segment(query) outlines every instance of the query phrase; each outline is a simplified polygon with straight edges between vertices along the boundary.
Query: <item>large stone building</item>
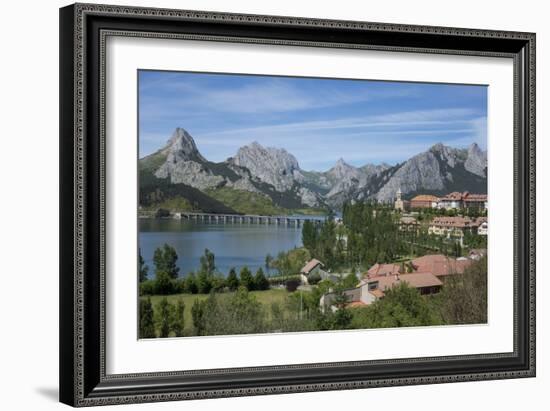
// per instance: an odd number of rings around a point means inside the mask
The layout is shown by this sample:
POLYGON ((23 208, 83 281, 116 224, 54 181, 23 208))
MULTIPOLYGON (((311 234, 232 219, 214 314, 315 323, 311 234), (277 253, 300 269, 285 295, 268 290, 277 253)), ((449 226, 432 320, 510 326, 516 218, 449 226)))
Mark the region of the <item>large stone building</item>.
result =
POLYGON ((437 208, 448 209, 446 210, 453 209, 471 208, 482 209, 488 209, 488 196, 485 194, 478 194, 470 193, 467 191, 462 193, 458 192, 453 192, 448 194, 440 199, 437 204, 437 208))
POLYGON ((466 232, 477 234, 478 232, 478 228, 485 222, 484 228, 487 229, 487 219, 483 217, 475 219, 468 217, 457 216, 453 217, 444 216, 442 217, 435 217, 430 224, 428 229, 428 233, 433 235, 444 236, 448 238, 457 238, 461 240, 466 232))
POLYGON ((436 208, 439 200, 439 198, 433 195, 428 195, 422 194, 424 195, 418 195, 411 199, 410 204, 411 209, 424 208, 436 208))

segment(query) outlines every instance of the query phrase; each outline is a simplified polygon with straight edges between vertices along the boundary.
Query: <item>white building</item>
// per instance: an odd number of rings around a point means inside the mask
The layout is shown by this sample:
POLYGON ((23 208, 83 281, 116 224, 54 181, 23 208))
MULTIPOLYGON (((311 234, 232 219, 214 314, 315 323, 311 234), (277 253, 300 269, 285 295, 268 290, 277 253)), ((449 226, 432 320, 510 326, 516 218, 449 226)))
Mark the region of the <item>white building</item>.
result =
POLYGON ((479 226, 477 230, 477 234, 480 235, 484 235, 484 236, 488 235, 488 223, 487 221, 483 221, 479 226))

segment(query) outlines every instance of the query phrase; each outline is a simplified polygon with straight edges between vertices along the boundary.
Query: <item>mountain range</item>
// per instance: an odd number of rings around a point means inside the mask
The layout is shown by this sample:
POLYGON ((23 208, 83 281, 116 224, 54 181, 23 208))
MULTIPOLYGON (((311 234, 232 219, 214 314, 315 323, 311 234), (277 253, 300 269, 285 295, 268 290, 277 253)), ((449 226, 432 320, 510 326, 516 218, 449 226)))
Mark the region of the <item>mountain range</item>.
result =
POLYGON ((340 158, 331 169, 323 172, 301 170, 297 159, 283 148, 264 147, 256 142, 239 148, 235 155, 222 162, 211 162, 201 155, 191 135, 183 128, 176 128, 166 145, 154 153, 139 160, 140 176, 140 205, 146 207, 158 205, 179 203, 191 208, 208 212, 239 212, 239 196, 246 192, 248 202, 272 206, 273 212, 309 208, 330 208, 338 211, 346 201, 376 200, 382 202, 392 201, 399 188, 406 199, 420 193, 439 195, 453 191, 487 192, 487 154, 474 143, 466 149, 449 147, 439 143, 399 164, 367 164, 361 167, 354 167, 340 158))

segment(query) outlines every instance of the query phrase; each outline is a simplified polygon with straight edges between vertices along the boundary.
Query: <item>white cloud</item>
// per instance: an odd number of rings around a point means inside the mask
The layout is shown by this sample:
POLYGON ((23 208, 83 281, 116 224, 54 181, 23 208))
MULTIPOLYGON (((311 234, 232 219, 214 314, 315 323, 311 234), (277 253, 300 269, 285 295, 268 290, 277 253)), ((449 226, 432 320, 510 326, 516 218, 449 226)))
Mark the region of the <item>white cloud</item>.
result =
POLYGON ((355 88, 349 91, 341 88, 327 88, 311 91, 306 91, 289 83, 277 78, 257 84, 247 84, 240 87, 226 88, 217 88, 201 86, 182 79, 176 80, 172 77, 167 79, 152 81, 139 88, 143 96, 142 101, 143 108, 142 112, 148 115, 155 114, 163 116, 175 114, 183 109, 192 107, 194 112, 198 111, 238 113, 247 114, 284 112, 309 109, 332 107, 366 101, 373 99, 400 98, 416 94, 414 88, 394 90, 379 90, 359 91, 355 88), (154 90, 157 94, 160 90, 166 91, 162 97, 147 96, 145 92, 154 90))

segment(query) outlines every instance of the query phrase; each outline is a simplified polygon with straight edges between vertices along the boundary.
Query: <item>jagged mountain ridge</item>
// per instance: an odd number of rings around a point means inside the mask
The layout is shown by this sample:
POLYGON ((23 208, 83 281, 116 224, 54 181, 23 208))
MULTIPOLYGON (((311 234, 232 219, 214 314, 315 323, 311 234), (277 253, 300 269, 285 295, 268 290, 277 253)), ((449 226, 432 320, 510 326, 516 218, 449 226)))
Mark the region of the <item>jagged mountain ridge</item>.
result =
POLYGON ((140 169, 145 170, 164 183, 183 184, 202 191, 226 187, 232 189, 249 191, 269 198, 278 206, 289 208, 316 207, 330 207, 338 210, 345 201, 377 200, 383 202, 392 201, 399 188, 406 198, 420 192, 439 194, 456 190, 461 191, 486 192, 487 154, 474 143, 467 149, 454 148, 438 144, 400 164, 393 166, 386 164, 368 164, 362 167, 353 167, 340 158, 332 168, 324 172, 301 170, 297 159, 283 148, 264 147, 256 142, 239 148, 236 154, 223 162, 216 163, 210 162, 201 155, 191 135, 183 129, 177 128, 165 146, 155 153, 140 159, 140 169))

